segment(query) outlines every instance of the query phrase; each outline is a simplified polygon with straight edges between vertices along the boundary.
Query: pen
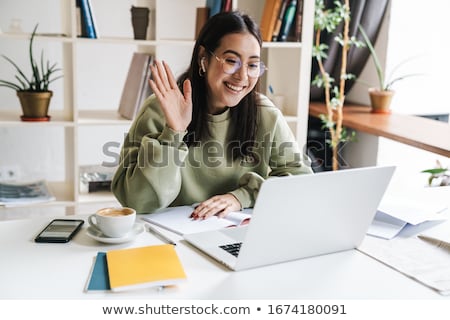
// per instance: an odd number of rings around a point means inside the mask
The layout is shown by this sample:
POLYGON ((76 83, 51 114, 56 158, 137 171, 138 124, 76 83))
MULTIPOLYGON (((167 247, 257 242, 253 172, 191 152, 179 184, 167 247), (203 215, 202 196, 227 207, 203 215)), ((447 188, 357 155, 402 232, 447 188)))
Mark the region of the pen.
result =
POLYGON ((434 245, 437 247, 443 248, 444 249, 448 251, 449 249, 450 251, 450 244, 444 241, 431 237, 424 235, 418 235, 418 238, 424 241, 434 245))
POLYGON ((148 224, 147 223, 148 231, 152 233, 165 242, 172 245, 176 245, 176 243, 175 242, 164 235, 152 226, 148 224))

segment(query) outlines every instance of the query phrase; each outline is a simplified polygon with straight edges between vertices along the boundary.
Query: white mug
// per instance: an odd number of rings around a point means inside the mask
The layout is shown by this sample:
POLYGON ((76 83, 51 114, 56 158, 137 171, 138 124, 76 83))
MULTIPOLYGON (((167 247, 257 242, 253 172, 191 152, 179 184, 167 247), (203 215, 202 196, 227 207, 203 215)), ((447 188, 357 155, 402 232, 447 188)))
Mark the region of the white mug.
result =
POLYGON ((98 210, 96 213, 89 216, 88 221, 91 226, 104 234, 105 236, 115 238, 123 237, 124 236, 131 231, 136 219, 136 212, 134 209, 126 207, 110 207, 98 210))

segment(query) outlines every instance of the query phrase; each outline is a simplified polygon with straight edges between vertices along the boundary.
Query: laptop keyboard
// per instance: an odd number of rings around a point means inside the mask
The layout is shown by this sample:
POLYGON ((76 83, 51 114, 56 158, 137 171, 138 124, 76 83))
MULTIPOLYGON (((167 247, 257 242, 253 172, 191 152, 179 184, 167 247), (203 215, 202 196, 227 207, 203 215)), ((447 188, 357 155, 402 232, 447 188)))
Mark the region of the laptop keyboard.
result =
POLYGON ((237 257, 239 253, 240 247, 241 249, 242 242, 237 242, 239 243, 235 243, 224 245, 218 246, 233 255, 237 257))

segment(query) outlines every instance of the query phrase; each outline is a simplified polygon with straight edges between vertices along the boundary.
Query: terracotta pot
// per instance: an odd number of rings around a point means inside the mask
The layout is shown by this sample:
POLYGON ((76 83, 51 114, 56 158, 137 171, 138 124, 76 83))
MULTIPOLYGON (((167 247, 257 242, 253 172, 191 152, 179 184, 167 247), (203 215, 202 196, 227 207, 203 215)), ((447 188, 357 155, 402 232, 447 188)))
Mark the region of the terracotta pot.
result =
POLYGON ((52 95, 52 91, 44 92, 38 92, 18 91, 17 94, 21 104, 23 112, 22 120, 31 119, 40 119, 49 118, 48 114, 48 110, 50 102, 52 95))
POLYGON ((373 114, 374 113, 390 113, 391 111, 390 106, 392 98, 394 94, 394 91, 381 91, 377 89, 373 88, 369 88, 369 93, 371 104, 373 114))

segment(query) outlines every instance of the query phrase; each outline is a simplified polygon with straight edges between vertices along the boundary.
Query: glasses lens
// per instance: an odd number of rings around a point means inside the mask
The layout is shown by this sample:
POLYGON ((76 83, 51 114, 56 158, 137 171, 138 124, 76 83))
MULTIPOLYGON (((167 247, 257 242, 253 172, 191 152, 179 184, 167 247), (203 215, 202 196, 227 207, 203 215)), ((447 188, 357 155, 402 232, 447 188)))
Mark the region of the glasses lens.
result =
POLYGON ((264 72, 266 68, 265 67, 264 63, 261 61, 260 62, 248 64, 247 72, 249 77, 254 77, 252 78, 260 77, 264 72))
MULTIPOLYGON (((236 58, 232 57, 234 58, 225 58, 221 60, 224 73, 229 74, 231 75, 235 73, 242 67, 242 63, 240 59, 236 58)), ((266 68, 263 62, 261 61, 257 61, 259 62, 254 62, 246 64, 247 73, 249 77, 255 78, 259 77, 265 72, 266 68)))
POLYGON ((242 65, 242 63, 239 59, 233 58, 226 58, 222 60, 223 71, 228 74, 233 74, 239 70, 242 65))

